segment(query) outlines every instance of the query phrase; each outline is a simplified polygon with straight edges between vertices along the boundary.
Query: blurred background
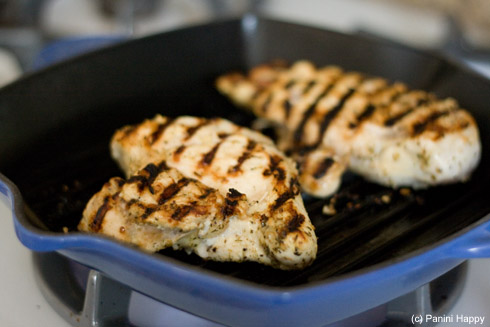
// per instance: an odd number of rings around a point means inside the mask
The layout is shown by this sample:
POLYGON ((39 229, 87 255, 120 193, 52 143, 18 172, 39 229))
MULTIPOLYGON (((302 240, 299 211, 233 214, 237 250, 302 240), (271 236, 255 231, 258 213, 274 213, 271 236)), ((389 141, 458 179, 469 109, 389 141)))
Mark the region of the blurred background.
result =
POLYGON ((145 35, 252 12, 284 20, 323 27, 349 33, 359 33, 404 43, 414 47, 436 51, 486 70, 490 59, 490 1, 485 0, 261 0, 50 0, 0 0, 0 85, 6 84, 32 68, 34 61, 40 50, 56 41, 83 37, 110 36, 139 37, 145 35))

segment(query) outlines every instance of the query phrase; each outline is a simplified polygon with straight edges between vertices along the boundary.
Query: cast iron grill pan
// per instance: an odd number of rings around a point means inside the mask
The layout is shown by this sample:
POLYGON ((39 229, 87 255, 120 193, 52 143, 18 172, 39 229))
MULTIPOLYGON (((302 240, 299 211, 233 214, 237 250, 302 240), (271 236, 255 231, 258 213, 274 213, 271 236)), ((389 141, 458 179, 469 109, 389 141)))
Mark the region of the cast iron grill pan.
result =
POLYGON ((241 125, 250 125, 253 116, 236 108, 214 90, 214 77, 231 70, 245 69, 259 63, 278 58, 293 60, 307 58, 319 64, 333 64, 405 82, 412 86, 432 91, 441 96, 451 95, 475 115, 481 129, 484 155, 481 164, 468 183, 437 187, 422 191, 393 190, 370 183, 353 174, 346 175, 339 193, 334 196, 337 215, 322 214, 322 207, 331 202, 331 198, 322 200, 305 197, 306 206, 318 237, 318 256, 313 265, 301 271, 285 272, 253 263, 224 263, 205 261, 195 255, 188 255, 181 251, 163 250, 159 254, 237 278, 272 286, 292 286, 323 280, 399 258, 413 251, 428 248, 477 221, 490 211, 490 202, 486 200, 488 181, 488 116, 484 94, 490 92, 490 84, 479 77, 459 69, 447 62, 394 44, 370 40, 259 18, 252 30, 239 19, 136 40, 52 67, 2 90, 0 98, 1 113, 9 119, 2 119, 0 129, 12 133, 0 142, 2 155, 0 170, 16 184, 24 197, 29 218, 40 227, 56 232, 74 232, 86 202, 112 176, 123 175, 110 157, 108 146, 112 132, 126 124, 135 123, 159 113, 170 116, 189 115, 227 118, 241 125), (294 43, 303 46, 291 48, 294 43), (8 151, 10 160, 4 156, 8 151))

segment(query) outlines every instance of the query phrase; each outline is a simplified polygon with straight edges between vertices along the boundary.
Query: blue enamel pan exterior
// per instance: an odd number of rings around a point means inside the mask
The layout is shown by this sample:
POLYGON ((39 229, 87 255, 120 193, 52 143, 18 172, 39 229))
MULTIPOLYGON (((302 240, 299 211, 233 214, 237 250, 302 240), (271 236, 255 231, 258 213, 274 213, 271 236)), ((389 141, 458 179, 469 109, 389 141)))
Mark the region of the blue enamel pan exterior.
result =
MULTIPOLYGON (((242 326, 322 326, 375 307, 424 285, 470 258, 490 257, 490 207, 485 200, 489 196, 482 193, 489 180, 487 160, 490 114, 484 109, 490 101, 490 83, 480 76, 439 58, 394 45, 256 17, 247 17, 243 19, 212 24, 126 42, 46 68, 0 90, 0 114, 4 122, 0 144, 0 191, 10 200, 17 237, 26 247, 34 251, 53 251, 100 271, 142 293, 191 313, 227 325, 242 326), (104 136, 108 137, 113 130, 127 121, 126 115, 136 122, 151 114, 143 109, 127 109, 123 103, 132 97, 160 92, 159 85, 166 90, 163 99, 172 99, 173 91, 186 85, 183 74, 198 74, 207 84, 220 72, 246 67, 279 57, 290 60, 306 58, 322 63, 335 63, 350 68, 405 81, 411 85, 428 87, 435 92, 444 94, 465 85, 469 91, 460 93, 458 100, 477 109, 473 112, 480 124, 484 153, 475 184, 479 191, 467 200, 467 208, 457 215, 467 214, 469 222, 450 234, 402 255, 326 279, 287 287, 265 285, 233 277, 159 254, 148 254, 132 247, 103 237, 74 232, 64 233, 49 228, 49 221, 34 213, 29 199, 35 199, 33 192, 43 192, 43 187, 32 188, 26 175, 32 174, 34 184, 43 178, 34 178, 36 170, 21 171, 31 150, 39 147, 37 141, 58 139, 57 128, 66 124, 72 129, 78 128, 76 122, 83 122, 87 134, 96 133, 86 122, 91 120, 85 116, 97 115, 93 123, 114 121, 104 136), (104 116, 98 111, 109 103, 112 109, 114 99, 121 110, 104 116), (175 67, 183 68, 178 60, 188 60, 191 72, 179 72, 175 67), (16 150, 21 153, 8 160, 3 158, 16 150), (403 67, 409 57, 411 67, 403 67), (56 97, 47 91, 55 88, 56 97), (350 46, 357 51, 345 52, 350 46), (180 46, 184 39, 186 47, 180 46)), ((204 90, 190 87, 186 92, 205 98, 204 90)), ((460 216, 453 219, 449 211, 447 223, 465 221, 460 216)), ((71 141, 76 138, 68 132, 62 136, 71 141)), ((163 106, 158 111, 168 112, 174 109, 163 106)), ((90 169, 99 169, 96 161, 90 169)), ((86 143, 73 147, 83 149, 86 143)), ((203 105, 212 112, 214 107, 203 105)))
POLYGON ((1 190, 11 200, 16 231, 21 243, 35 251, 57 251, 67 257, 99 270, 142 293, 202 317, 228 325, 239 326, 321 326, 367 310, 411 291, 425 284, 470 258, 490 258, 490 224, 488 215, 480 221, 427 251, 421 251, 387 264, 380 264, 364 271, 319 283, 285 289, 260 286, 231 279, 218 274, 200 270, 158 255, 151 255, 105 238, 79 234, 60 235, 56 233, 41 232, 28 221, 24 215, 21 196, 15 186, 3 176, 1 190))

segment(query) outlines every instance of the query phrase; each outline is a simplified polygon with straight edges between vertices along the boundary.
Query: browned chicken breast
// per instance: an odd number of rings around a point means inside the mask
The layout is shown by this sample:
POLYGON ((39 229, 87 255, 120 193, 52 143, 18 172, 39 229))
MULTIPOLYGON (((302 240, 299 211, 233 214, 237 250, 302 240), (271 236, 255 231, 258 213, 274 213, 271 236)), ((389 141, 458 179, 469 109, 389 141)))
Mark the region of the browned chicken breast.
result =
POLYGON ((238 126, 224 119, 207 119, 192 117, 181 117, 174 119, 159 115, 138 125, 124 127, 116 132, 111 143, 112 155, 127 174, 129 180, 112 179, 89 203, 80 226, 82 230, 95 231, 90 226, 95 224, 98 231, 138 245, 146 249, 154 251, 169 246, 193 251, 202 257, 220 261, 238 261, 251 260, 282 269, 298 269, 307 266, 315 259, 317 250, 316 236, 300 195, 295 164, 275 147, 271 140, 259 133, 238 126), (128 227, 128 221, 134 222, 134 227, 128 227), (121 235, 121 225, 125 232, 121 235))
POLYGON ((339 185, 343 170, 348 168, 369 180, 393 187, 407 186, 422 188, 433 185, 467 180, 479 161, 481 154, 481 148, 478 129, 473 117, 452 99, 438 99, 432 94, 417 90, 410 90, 401 83, 390 84, 384 79, 353 72, 344 72, 340 68, 332 66, 317 68, 310 62, 300 61, 289 67, 281 64, 262 65, 251 70, 248 75, 233 73, 222 76, 217 80, 217 88, 239 105, 249 108, 258 116, 280 127, 278 147, 300 162, 300 178, 302 189, 315 196, 324 197, 333 193, 339 185))
POLYGON ((170 246, 193 250, 193 240, 211 238, 221 232, 227 227, 230 215, 243 215, 245 201, 233 201, 220 195, 215 189, 210 188, 195 180, 186 178, 176 170, 169 168, 163 160, 157 165, 151 163, 127 180, 116 177, 109 180, 98 193, 93 196, 85 208, 82 219, 78 226, 79 230, 104 234, 126 242, 134 244, 148 251, 156 251, 170 246), (227 202, 232 201, 235 205, 227 207, 227 202))

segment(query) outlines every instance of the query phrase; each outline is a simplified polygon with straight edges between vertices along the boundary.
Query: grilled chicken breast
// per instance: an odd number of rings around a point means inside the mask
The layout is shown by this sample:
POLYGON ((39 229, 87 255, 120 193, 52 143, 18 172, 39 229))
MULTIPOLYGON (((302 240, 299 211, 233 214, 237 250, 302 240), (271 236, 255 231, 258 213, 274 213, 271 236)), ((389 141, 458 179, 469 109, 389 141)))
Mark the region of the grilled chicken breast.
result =
POLYGON ((111 180, 88 204, 80 229, 92 231, 90 222, 96 220, 95 226, 103 233, 124 239, 152 251, 169 246, 193 251, 202 257, 220 261, 238 261, 251 260, 282 269, 296 269, 305 267, 314 260, 317 250, 316 236, 301 198, 295 164, 276 148, 271 139, 249 129, 240 127, 224 119, 208 119, 192 117, 181 117, 174 119, 159 115, 138 125, 124 127, 115 133, 111 142, 111 153, 127 175, 127 181, 111 180), (123 229, 137 232, 119 234, 122 227, 129 217, 136 227, 123 229), (105 216, 104 221, 110 217, 112 222, 98 223, 101 215, 105 216), (150 230, 148 239, 143 229, 150 230))
POLYGON ((318 68, 308 61, 299 61, 289 67, 282 64, 261 65, 253 69, 246 75, 235 73, 224 75, 217 79, 217 88, 237 104, 250 109, 259 117, 266 119, 287 132, 280 133, 279 148, 294 157, 300 164, 300 178, 302 189, 315 196, 324 197, 333 193, 339 185, 343 170, 348 168, 369 180, 391 187, 410 186, 416 188, 423 188, 433 185, 467 180, 480 160, 481 148, 478 129, 473 117, 452 99, 439 99, 427 92, 409 89, 401 83, 390 84, 385 79, 368 76, 355 72, 344 72, 338 67, 330 66, 318 68))
POLYGON ((186 178, 176 170, 169 168, 163 160, 157 165, 151 163, 127 180, 116 177, 109 180, 98 193, 93 196, 85 208, 82 219, 78 226, 79 230, 104 234, 126 242, 134 244, 148 251, 156 251, 170 246, 193 250, 193 242, 198 239, 209 239, 218 234, 226 227, 231 216, 243 214, 245 201, 236 201, 236 205, 232 207, 227 206, 226 201, 231 201, 222 196, 214 189, 210 188, 195 180, 186 178))

